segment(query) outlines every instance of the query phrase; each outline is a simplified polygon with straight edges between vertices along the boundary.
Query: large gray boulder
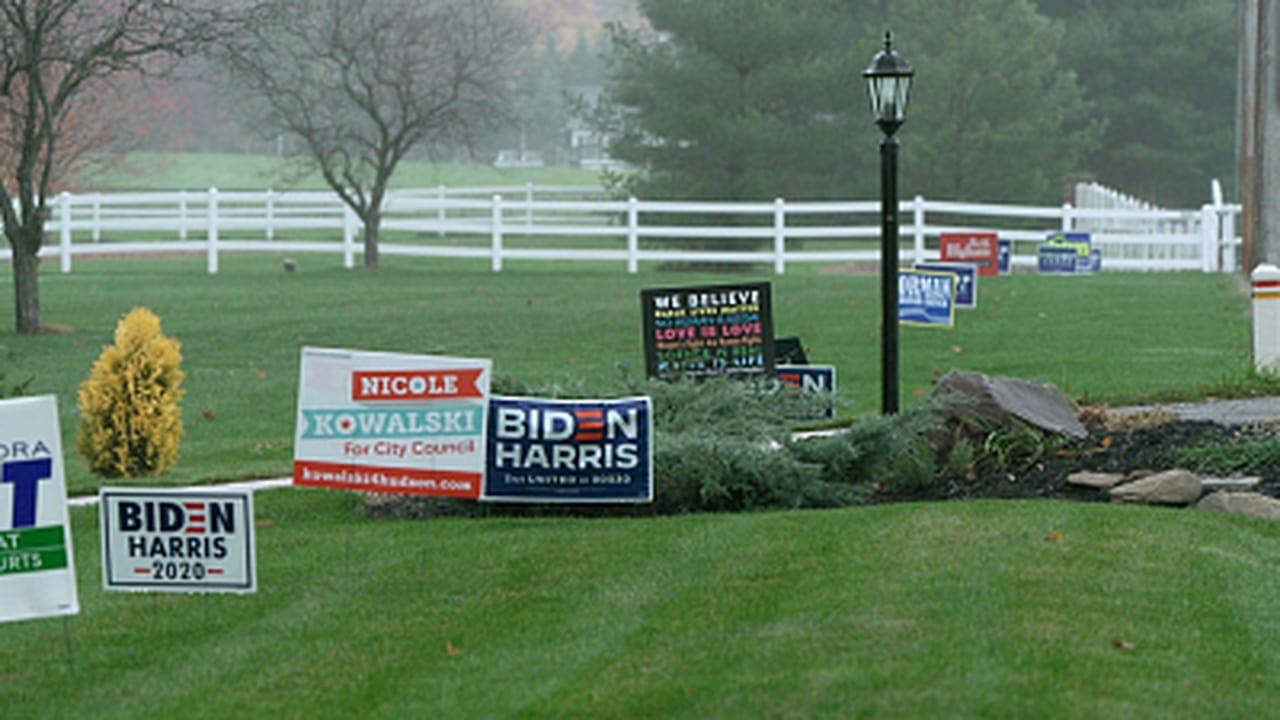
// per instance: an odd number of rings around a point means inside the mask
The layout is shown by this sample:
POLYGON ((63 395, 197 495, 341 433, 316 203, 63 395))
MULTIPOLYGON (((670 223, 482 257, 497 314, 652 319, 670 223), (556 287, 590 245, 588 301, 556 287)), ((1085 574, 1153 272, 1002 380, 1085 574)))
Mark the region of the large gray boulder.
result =
POLYGON ((930 397, 940 401, 947 419, 964 421, 977 417, 985 418, 1001 426, 1013 428, 1016 420, 1047 432, 1083 438, 1088 435, 1073 405, 1055 385, 1009 377, 989 376, 979 372, 952 370, 942 377, 930 397))

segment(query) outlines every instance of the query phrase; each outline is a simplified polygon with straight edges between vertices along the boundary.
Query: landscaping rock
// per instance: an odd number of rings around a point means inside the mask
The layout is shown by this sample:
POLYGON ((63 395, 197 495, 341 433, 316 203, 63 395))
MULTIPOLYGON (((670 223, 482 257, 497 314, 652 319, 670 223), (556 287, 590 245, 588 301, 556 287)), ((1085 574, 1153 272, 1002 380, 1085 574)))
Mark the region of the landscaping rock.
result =
POLYGON ((1010 377, 995 377, 972 371, 950 371, 939 380, 931 396, 944 402, 944 411, 949 417, 963 419, 975 416, 985 417, 1010 428, 1012 417, 1046 431, 1081 438, 1088 437, 1088 431, 1079 420, 1077 412, 1070 402, 1056 386, 1010 377))
POLYGON ((1219 491, 1207 495, 1195 505, 1195 509, 1221 511, 1268 519, 1280 519, 1280 500, 1254 492, 1239 492, 1219 491))
POLYGON ((1150 475, 1141 479, 1114 487, 1109 491, 1111 499, 1118 502, 1165 505, 1188 505, 1197 500, 1203 492, 1201 480, 1196 474, 1184 469, 1176 469, 1150 475))
POLYGON ((1087 471, 1081 471, 1067 475, 1066 482, 1069 484, 1101 490, 1109 490, 1125 481, 1125 476, 1117 473, 1106 473, 1087 471))

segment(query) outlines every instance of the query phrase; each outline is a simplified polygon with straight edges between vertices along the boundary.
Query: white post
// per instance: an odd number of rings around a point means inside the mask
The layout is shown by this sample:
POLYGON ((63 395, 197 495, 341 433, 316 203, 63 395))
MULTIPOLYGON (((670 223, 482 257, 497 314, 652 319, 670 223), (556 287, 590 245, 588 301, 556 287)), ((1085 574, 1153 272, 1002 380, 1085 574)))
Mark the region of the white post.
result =
POLYGON ((97 243, 101 241, 101 230, 100 226, 101 218, 101 203, 102 197, 101 193, 94 193, 92 197, 92 217, 93 221, 92 242, 97 243))
POLYGON ((1259 370, 1276 370, 1277 362, 1280 358, 1280 268, 1271 264, 1261 264, 1252 273, 1253 359, 1255 368, 1259 370))
POLYGON ((629 274, 636 274, 638 270, 639 249, 638 244, 638 200, 633 196, 628 198, 627 223, 627 268, 629 274))
POLYGON ((438 185, 437 190, 437 196, 439 203, 437 207, 437 216, 438 222, 437 237, 444 237, 444 226, 446 219, 445 198, 446 200, 446 189, 444 185, 438 185))
POLYGON ((207 244, 207 272, 212 275, 218 273, 218 254, 217 250, 218 240, 218 192, 216 188, 211 187, 208 191, 207 244))
POLYGON ((273 190, 269 188, 266 190, 265 203, 265 232, 266 240, 270 241, 274 240, 274 201, 275 195, 273 190))
POLYGON ((188 238, 189 216, 188 207, 188 194, 186 190, 179 191, 179 236, 181 241, 186 241, 188 238))
POLYGON ((499 273, 502 269, 502 196, 495 194, 492 198, 491 221, 491 254, 492 270, 499 273))
POLYGON ((785 267, 785 247, 786 243, 785 224, 785 207, 783 198, 775 198, 774 205, 774 257, 775 275, 784 275, 785 267))
POLYGON ((343 210, 343 268, 348 269, 354 269, 355 244, 355 237, 357 233, 358 220, 350 207, 343 202, 342 206, 343 210))
POLYGON ((530 229, 533 225, 533 212, 534 190, 534 186, 532 182, 527 182, 525 190, 526 211, 525 216, 525 226, 530 229))
POLYGON ((926 255, 925 218, 924 197, 918 194, 914 196, 913 203, 914 243, 915 262, 925 262, 927 259, 926 255))
POLYGON ((1062 207, 1061 230, 1065 232, 1073 231, 1073 207, 1071 203, 1064 203, 1062 207))
POLYGON ((1219 246, 1217 241, 1218 231, 1218 216, 1211 205, 1205 204, 1200 211, 1201 243, 1201 272, 1213 272, 1220 269, 1218 260, 1219 246))
POLYGON ((60 269, 63 274, 71 273, 71 210, 70 203, 71 199, 69 193, 64 191, 59 194, 60 234, 60 269))

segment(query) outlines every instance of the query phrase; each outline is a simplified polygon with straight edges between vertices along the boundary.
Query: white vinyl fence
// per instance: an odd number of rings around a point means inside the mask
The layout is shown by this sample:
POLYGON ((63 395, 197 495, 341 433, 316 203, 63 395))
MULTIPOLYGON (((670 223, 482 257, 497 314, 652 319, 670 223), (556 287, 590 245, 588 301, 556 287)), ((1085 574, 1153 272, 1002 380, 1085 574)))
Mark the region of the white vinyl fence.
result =
MULTIPOLYGON (((530 186, 495 188, 442 188, 393 192, 385 202, 379 247, 382 257, 407 256, 482 258, 497 272, 509 261, 596 262, 624 264, 628 272, 636 273, 641 263, 694 262, 768 264, 781 276, 792 263, 877 263, 879 259, 879 201, 821 202, 663 202, 607 199, 599 188, 530 186)), ((226 191, 60 194, 52 205, 44 258, 58 258, 62 272, 71 272, 75 256, 144 253, 199 253, 206 257, 208 273, 217 273, 222 252, 321 253, 341 255, 344 267, 354 267, 360 251, 360 223, 332 192, 226 191)), ((1088 231, 1103 255, 1103 270, 1183 270, 1235 272, 1240 243, 1235 231, 1239 206, 1224 204, 1217 192, 1213 202, 1197 210, 1167 210, 1121 203, 1110 206, 1020 206, 936 201, 917 196, 900 204, 901 262, 937 260, 940 233, 985 231, 1013 241, 1014 267, 1035 267, 1037 248, 1052 231, 1088 231)), ((6 247, 0 259, 11 257, 6 247)))

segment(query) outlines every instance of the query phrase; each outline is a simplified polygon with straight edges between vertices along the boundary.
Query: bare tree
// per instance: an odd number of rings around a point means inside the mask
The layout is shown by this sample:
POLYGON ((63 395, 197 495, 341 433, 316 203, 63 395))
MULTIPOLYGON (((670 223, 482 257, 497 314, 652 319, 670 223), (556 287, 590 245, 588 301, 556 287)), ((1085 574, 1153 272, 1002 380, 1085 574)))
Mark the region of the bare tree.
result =
POLYGON ((35 333, 41 329, 38 277, 39 252, 48 215, 47 201, 57 176, 76 160, 109 142, 111 134, 93 120, 95 103, 111 92, 111 82, 125 76, 159 71, 198 47, 227 33, 232 27, 231 14, 216 2, 157 0, 0 0, 0 216, 5 236, 11 246, 17 333, 35 333))
POLYGON ((274 0, 249 24, 227 56, 233 82, 253 99, 242 111, 251 113, 264 133, 289 135, 301 142, 308 171, 316 170, 363 223, 364 265, 371 268, 379 265, 378 240, 387 185, 399 162, 416 146, 448 139, 508 113, 509 76, 515 59, 527 44, 525 25, 503 0, 274 0))

